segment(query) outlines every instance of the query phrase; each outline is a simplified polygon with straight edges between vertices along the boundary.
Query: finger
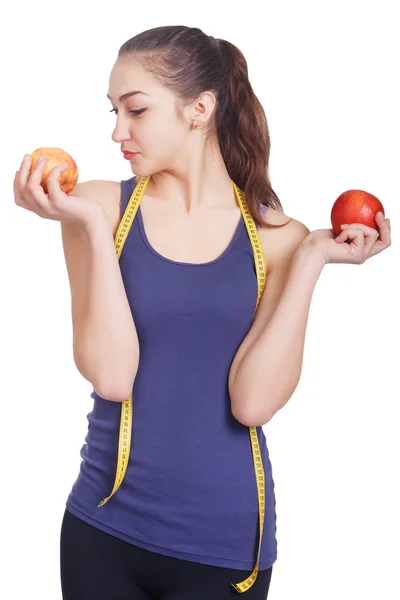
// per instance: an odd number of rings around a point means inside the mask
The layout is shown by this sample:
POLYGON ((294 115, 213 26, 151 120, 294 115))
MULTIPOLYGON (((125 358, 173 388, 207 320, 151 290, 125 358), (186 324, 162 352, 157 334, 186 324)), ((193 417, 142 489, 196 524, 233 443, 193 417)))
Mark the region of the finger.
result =
POLYGON ((30 175, 30 169, 32 161, 32 158, 30 154, 26 154, 21 163, 17 178, 18 187, 22 190, 22 189, 26 184, 30 175))
POLYGON ((41 182, 43 174, 43 170, 46 164, 46 156, 41 155, 33 168, 27 176, 28 177, 27 182, 24 188, 22 188, 23 195, 30 204, 35 212, 41 216, 45 215, 48 204, 48 200, 47 195, 41 185, 41 182))
POLYGON ((345 225, 341 225, 342 231, 346 231, 350 228, 354 229, 355 228, 361 229, 364 233, 366 235, 376 237, 377 233, 378 235, 378 230, 365 225, 366 224, 356 223, 351 223, 353 224, 345 225))
POLYGON ((16 204, 21 205, 24 200, 22 193, 22 188, 25 186, 28 174, 29 174, 29 167, 31 159, 30 155, 25 155, 20 165, 19 171, 18 169, 15 174, 13 186, 14 190, 14 195, 16 204))
POLYGON ((386 247, 390 245, 391 243, 391 232, 390 219, 383 219, 384 222, 380 228, 379 235, 379 237, 382 242, 385 246, 386 247))
POLYGON ((365 241, 366 235, 362 229, 358 227, 352 227, 350 226, 343 230, 336 239, 337 243, 342 243, 348 240, 351 242, 348 245, 348 250, 352 257, 354 262, 360 264, 364 262, 366 258, 365 241))
MULTIPOLYGON (((379 232, 376 230, 362 224, 356 223, 356 224, 345 227, 341 233, 340 236, 346 232, 354 231, 357 229, 363 232, 365 238, 364 242, 365 246, 364 251, 367 257, 373 256, 381 252, 391 244, 390 237, 390 230, 386 222, 379 232)), ((337 241, 344 241, 344 237, 337 241)))
MULTIPOLYGON (((379 240, 377 240, 378 246, 378 252, 382 251, 383 249, 391 244, 391 232, 390 219, 384 217, 384 215, 381 210, 375 214, 375 220, 377 224, 379 233, 379 240)), ((357 224, 357 226, 361 226, 361 224, 357 224)))
POLYGON ((378 228, 371 228, 363 224, 359 223, 355 223, 345 226, 341 225, 341 228, 358 227, 362 229, 366 233, 370 232, 371 236, 373 232, 378 231, 380 239, 390 237, 390 219, 386 219, 381 211, 380 211, 375 214, 375 220, 378 228))
POLYGON ((20 206, 23 202, 23 198, 21 192, 20 193, 19 180, 19 171, 16 171, 13 183, 14 200, 16 204, 20 206))
MULTIPOLYGON (((365 247, 368 248, 369 253, 376 243, 381 244, 382 236, 385 236, 385 232, 387 231, 387 226, 383 218, 384 225, 385 226, 378 231, 374 228, 369 227, 363 224, 359 223, 352 224, 344 227, 344 229, 342 224, 343 231, 347 231, 351 228, 357 228, 362 231, 365 237, 365 247)), ((384 247, 383 245, 378 245, 375 253, 382 251, 384 247)))
POLYGON ((377 241, 379 244, 379 233, 375 231, 375 236, 367 236, 365 240, 365 248, 366 256, 367 258, 373 254, 377 253, 378 252, 374 252, 374 248, 376 248, 377 241))
MULTIPOLYGON (((342 242, 348 240, 352 241, 355 240, 365 239, 366 234, 362 228, 357 226, 358 227, 348 226, 337 236, 336 240, 342 242)), ((375 230, 375 236, 377 233, 375 230)))
POLYGON ((375 219, 377 223, 379 231, 379 236, 381 241, 386 245, 390 245, 390 219, 386 219, 382 211, 380 211, 375 215, 375 219))
POLYGON ((60 195, 61 189, 58 180, 62 172, 63 172, 69 167, 68 163, 64 163, 56 166, 51 172, 47 178, 46 181, 49 194, 49 199, 54 202, 60 195))
POLYGON ((27 182, 26 184, 29 190, 31 188, 36 190, 37 186, 39 186, 42 178, 42 174, 46 163, 46 159, 44 155, 40 155, 40 156, 30 174, 28 171, 27 182))
POLYGON ((375 222, 377 223, 378 227, 379 228, 385 225, 386 220, 384 215, 382 211, 380 211, 376 213, 374 219, 375 217, 375 222))

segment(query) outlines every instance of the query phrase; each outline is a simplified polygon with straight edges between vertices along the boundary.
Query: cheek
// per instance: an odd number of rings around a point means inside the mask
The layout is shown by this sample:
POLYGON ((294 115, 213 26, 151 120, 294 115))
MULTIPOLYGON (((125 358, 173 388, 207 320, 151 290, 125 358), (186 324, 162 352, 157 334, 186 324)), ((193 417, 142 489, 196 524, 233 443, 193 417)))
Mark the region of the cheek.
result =
POLYGON ((182 134, 180 128, 167 120, 164 120, 158 123, 152 123, 148 130, 146 132, 146 138, 145 142, 146 146, 151 152, 152 155, 162 157, 168 156, 176 152, 177 148, 179 148, 182 142, 181 138, 182 134))
POLYGON ((163 138, 163 123, 159 123, 158 120, 153 117, 141 122, 137 127, 135 133, 139 144, 143 151, 147 150, 149 153, 153 154, 158 152, 163 138))

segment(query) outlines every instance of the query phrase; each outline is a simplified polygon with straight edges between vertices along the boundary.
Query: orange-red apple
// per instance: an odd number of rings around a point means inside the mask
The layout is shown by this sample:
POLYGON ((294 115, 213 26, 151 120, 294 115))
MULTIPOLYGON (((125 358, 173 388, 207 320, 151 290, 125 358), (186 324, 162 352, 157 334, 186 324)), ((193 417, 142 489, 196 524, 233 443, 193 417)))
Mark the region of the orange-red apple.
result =
POLYGON ((31 173, 34 168, 40 155, 43 154, 46 159, 45 165, 42 172, 41 185, 45 193, 48 194, 48 190, 46 180, 51 171, 57 166, 67 162, 69 165, 67 169, 61 173, 58 179, 59 184, 62 191, 67 194, 74 189, 78 180, 78 169, 77 165, 68 152, 56 147, 39 147, 31 153, 32 160, 31 167, 31 173))

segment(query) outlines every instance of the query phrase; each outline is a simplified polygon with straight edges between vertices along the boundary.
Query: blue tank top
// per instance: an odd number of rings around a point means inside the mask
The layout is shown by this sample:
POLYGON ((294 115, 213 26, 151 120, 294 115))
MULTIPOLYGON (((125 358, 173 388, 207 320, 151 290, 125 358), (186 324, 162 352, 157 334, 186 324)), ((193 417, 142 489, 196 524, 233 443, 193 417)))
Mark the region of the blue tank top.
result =
MULTIPOLYGON (((234 569, 253 570, 257 557, 259 538, 258 497, 249 429, 237 421, 231 413, 228 379, 229 370, 236 352, 251 326, 257 298, 257 280, 252 247, 243 216, 229 245, 217 259, 201 264, 177 262, 161 256, 147 240, 140 204, 119 259, 122 277, 137 331, 140 347, 140 359, 132 394, 133 419, 131 449, 126 474, 120 487, 107 503, 98 508, 99 501, 111 493, 116 475, 121 404, 101 397, 92 389, 93 409, 87 416, 88 430, 81 451, 80 471, 66 502, 67 510, 98 529, 146 550, 185 560, 234 569)), ((259 570, 268 569, 277 559, 275 496, 270 459, 262 427, 256 427, 265 474, 266 507, 259 570)), ((137 181, 136 176, 121 182, 121 219, 137 181)))

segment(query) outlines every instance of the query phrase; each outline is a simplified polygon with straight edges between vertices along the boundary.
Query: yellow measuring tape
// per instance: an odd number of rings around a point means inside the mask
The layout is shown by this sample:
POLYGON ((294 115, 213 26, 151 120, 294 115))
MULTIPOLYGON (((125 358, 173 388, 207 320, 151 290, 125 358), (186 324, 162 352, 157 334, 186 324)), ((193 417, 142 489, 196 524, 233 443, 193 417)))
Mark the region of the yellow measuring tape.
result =
MULTIPOLYGON (((265 485, 263 464, 259 447, 256 427, 250 425, 249 430, 252 449, 258 496, 260 536, 256 565, 250 576, 238 584, 230 584, 239 592, 245 592, 253 585, 257 577, 263 529, 265 509, 265 485)), ((132 394, 127 400, 121 403, 121 414, 118 453, 118 459, 116 476, 114 486, 110 495, 101 500, 97 507, 103 506, 119 488, 125 476, 129 458, 131 445, 132 417, 132 394)), ((255 313, 258 307, 265 284, 266 275, 264 255, 254 220, 248 210, 243 193, 237 185, 232 181, 245 222, 253 249, 257 276, 258 292, 255 313)), ((129 231, 151 176, 147 176, 140 178, 132 194, 118 228, 115 237, 115 245, 118 259, 120 256, 129 231)))

